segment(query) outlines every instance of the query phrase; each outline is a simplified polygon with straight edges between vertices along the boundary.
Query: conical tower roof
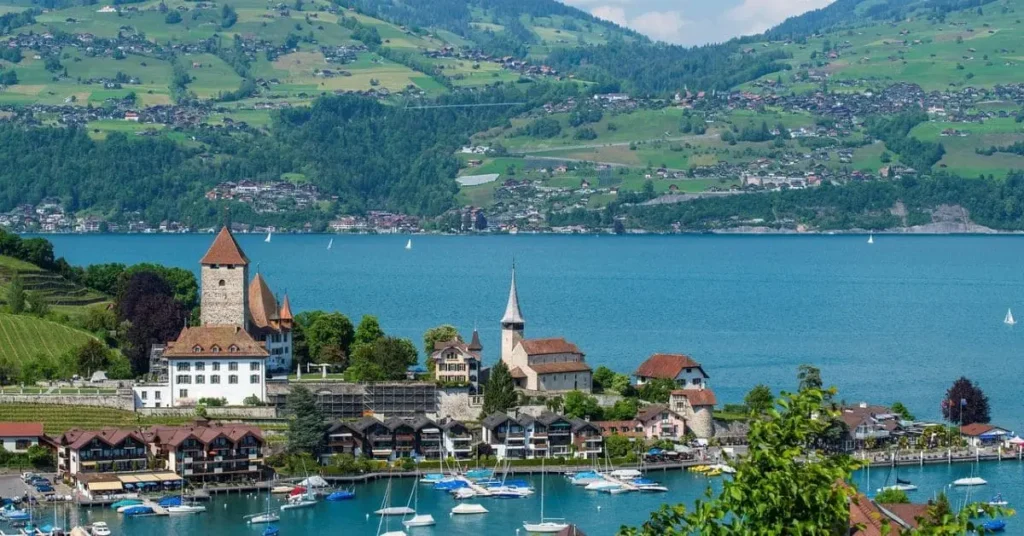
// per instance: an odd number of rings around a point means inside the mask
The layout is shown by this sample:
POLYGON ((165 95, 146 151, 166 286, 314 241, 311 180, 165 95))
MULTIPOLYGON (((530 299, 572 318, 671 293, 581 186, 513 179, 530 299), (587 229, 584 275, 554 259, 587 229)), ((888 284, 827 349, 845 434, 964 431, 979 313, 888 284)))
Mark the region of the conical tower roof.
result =
POLYGON ((285 294, 283 300, 280 310, 279 316, 281 321, 289 321, 293 320, 293 315, 291 311, 289 299, 287 294, 285 294))
POLYGON ((477 352, 483 349, 482 344, 479 337, 478 331, 474 328, 471 341, 468 346, 468 350, 472 351, 477 352))
POLYGON ((524 320, 520 308, 518 300, 515 273, 515 267, 513 264, 511 283, 507 305, 506 309, 501 321, 502 324, 523 324, 524 320))
POLYGON ((250 262, 242 250, 227 226, 221 228, 221 230, 205 255, 200 261, 202 265, 246 265, 250 262))

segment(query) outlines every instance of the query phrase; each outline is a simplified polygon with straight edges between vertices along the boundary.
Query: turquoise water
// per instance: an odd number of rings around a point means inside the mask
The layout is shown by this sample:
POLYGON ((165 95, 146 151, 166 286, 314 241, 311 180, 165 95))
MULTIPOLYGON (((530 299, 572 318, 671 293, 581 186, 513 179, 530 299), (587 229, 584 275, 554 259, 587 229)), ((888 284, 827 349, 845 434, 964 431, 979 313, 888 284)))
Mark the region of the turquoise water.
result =
MULTIPOLYGON (((720 480, 679 471, 651 472, 648 477, 668 485, 670 492, 662 494, 627 494, 614 496, 587 491, 571 485, 560 475, 546 477, 546 517, 560 517, 577 524, 590 536, 614 535, 622 524, 639 525, 664 502, 691 504, 710 485, 718 488, 720 480)), ((265 510, 266 494, 217 496, 210 502, 206 513, 190 516, 134 518, 126 519, 109 509, 95 508, 66 513, 69 522, 84 524, 104 520, 120 535, 166 534, 172 536, 215 534, 219 536, 258 536, 263 528, 245 525, 243 516, 265 510)), ((434 527, 408 529, 410 536, 474 536, 482 534, 515 536, 524 521, 533 521, 540 516, 539 477, 530 479, 539 492, 529 499, 482 499, 471 501, 484 505, 490 512, 484 515, 449 517, 448 512, 459 503, 428 485, 415 484, 411 479, 394 480, 395 504, 406 505, 412 485, 420 486, 419 512, 432 514, 438 523, 434 527)), ((380 507, 387 481, 356 486, 357 499, 343 502, 322 502, 311 508, 282 512, 280 526, 283 536, 322 534, 343 534, 355 536, 377 535, 378 518, 371 513, 380 507)), ((1000 492, 1013 508, 1024 504, 1024 491, 1019 484, 1024 478, 1024 464, 1006 461, 981 463, 978 474, 989 481, 988 485, 971 489, 969 497, 965 488, 948 489, 951 502, 956 507, 966 501, 987 501, 1000 492)), ((915 502, 925 502, 956 479, 970 475, 972 469, 968 464, 901 467, 899 477, 911 480, 922 489, 909 494, 915 502)), ((874 490, 893 481, 886 468, 856 474, 855 482, 861 490, 874 490)), ((1008 534, 1024 534, 1024 518, 1009 519, 1008 534)), ((400 530, 400 517, 394 517, 390 530, 400 530)), ((282 501, 275 496, 271 502, 275 511, 282 501)), ((44 510, 44 522, 52 518, 52 510, 44 510)))
MULTIPOLYGON (((563 336, 579 345, 590 363, 628 373, 653 352, 684 352, 702 362, 720 401, 737 402, 755 384, 763 381, 775 389, 794 388, 796 366, 809 362, 821 366, 826 383, 838 386, 841 400, 880 403, 903 402, 920 418, 939 418, 939 403, 952 380, 964 374, 979 382, 989 396, 995 421, 1011 429, 1024 428, 1024 408, 1020 398, 1024 326, 1008 327, 1000 322, 1009 306, 1024 316, 1024 238, 1004 236, 879 236, 871 247, 863 236, 654 236, 648 237, 582 236, 416 236, 412 250, 404 250, 406 236, 335 236, 333 250, 326 250, 328 235, 276 235, 268 245, 260 235, 239 236, 240 243, 277 293, 289 293, 294 309, 338 309, 356 320, 363 314, 377 314, 385 331, 420 342, 425 329, 443 323, 453 323, 467 336, 476 324, 483 338, 485 363, 497 361, 500 342, 499 322, 507 297, 510 264, 515 256, 527 337, 563 336)), ((150 261, 194 269, 213 238, 208 235, 53 235, 56 252, 74 263, 150 261)))

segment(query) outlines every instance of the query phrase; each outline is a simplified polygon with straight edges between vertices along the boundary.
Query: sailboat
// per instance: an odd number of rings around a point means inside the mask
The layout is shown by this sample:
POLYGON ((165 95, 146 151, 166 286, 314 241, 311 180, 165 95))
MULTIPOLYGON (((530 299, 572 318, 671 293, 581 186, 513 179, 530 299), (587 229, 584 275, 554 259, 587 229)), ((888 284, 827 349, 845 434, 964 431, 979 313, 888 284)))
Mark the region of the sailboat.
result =
POLYGON ((529 533, 557 533, 569 528, 568 524, 555 519, 546 519, 544 516, 545 492, 545 481, 544 460, 542 457, 541 490, 541 502, 540 521, 537 523, 523 522, 524 529, 529 533))
POLYGON ((271 241, 272 236, 272 232, 270 231, 268 231, 267 235, 264 241, 267 243, 270 243, 271 241))
POLYGON ((377 536, 408 536, 403 530, 394 531, 390 531, 390 519, 388 516, 392 514, 381 513, 392 509, 386 505, 389 504, 392 492, 392 481, 390 477, 389 478, 382 503, 382 508, 375 513, 381 515, 378 525, 377 536))
POLYGON ((179 500, 179 504, 167 507, 166 509, 169 514, 194 514, 204 512, 206 511, 206 507, 195 502, 194 497, 187 505, 185 502, 184 492, 185 484, 184 478, 181 479, 181 492, 179 500))
POLYGON ((412 241, 413 240, 409 239, 405 247, 406 250, 411 250, 412 248, 412 241))
POLYGON ((1004 319, 1004 324, 1009 325, 1015 325, 1015 320, 1010 309, 1009 308, 1004 319))
POLYGON ((251 524, 272 523, 280 520, 279 516, 270 509, 270 500, 272 492, 268 491, 266 503, 266 509, 264 513, 246 516, 247 523, 251 524))
POLYGON ((380 509, 376 510, 375 514, 383 517, 400 515, 403 516, 410 514, 415 514, 415 511, 411 508, 407 506, 403 507, 399 506, 388 506, 391 493, 391 480, 389 477, 388 487, 386 488, 384 500, 380 509))
POLYGON ((434 525, 437 523, 431 514, 418 514, 418 490, 419 486, 413 484, 410 501, 413 505, 413 516, 409 519, 404 519, 402 523, 406 527, 417 527, 434 525))
POLYGON ((869 234, 869 238, 867 242, 869 244, 873 244, 874 242, 873 237, 873 233, 871 234, 869 234))
POLYGON ((906 492, 910 491, 914 491, 918 489, 918 487, 908 480, 900 479, 899 476, 899 469, 895 459, 898 455, 898 450, 893 457, 891 470, 895 472, 895 483, 896 484, 882 487, 879 491, 886 490, 897 490, 906 492))
POLYGON ((333 246, 333 239, 332 237, 329 241, 329 242, 326 249, 329 250, 331 250, 333 246))

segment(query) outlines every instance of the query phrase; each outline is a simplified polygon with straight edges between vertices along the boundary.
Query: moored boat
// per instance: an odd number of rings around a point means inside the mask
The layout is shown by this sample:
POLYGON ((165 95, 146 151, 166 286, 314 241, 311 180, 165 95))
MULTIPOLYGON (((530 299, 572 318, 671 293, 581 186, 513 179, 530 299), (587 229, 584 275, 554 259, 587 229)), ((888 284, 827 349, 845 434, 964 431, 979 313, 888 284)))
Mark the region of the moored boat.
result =
POLYGON ((451 509, 451 514, 458 515, 485 514, 489 512, 486 508, 479 504, 462 503, 451 509))

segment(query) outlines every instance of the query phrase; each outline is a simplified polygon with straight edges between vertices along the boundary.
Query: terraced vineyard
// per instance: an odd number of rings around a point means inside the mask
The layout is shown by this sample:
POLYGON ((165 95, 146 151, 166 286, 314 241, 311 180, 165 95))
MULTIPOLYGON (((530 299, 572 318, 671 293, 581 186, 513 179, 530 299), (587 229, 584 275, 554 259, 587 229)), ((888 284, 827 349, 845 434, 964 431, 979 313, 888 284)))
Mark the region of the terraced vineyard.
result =
MULTIPOLYGON (((5 288, 16 272, 20 275, 26 291, 41 293, 51 305, 68 306, 86 306, 108 301, 107 297, 97 292, 74 283, 57 274, 43 270, 36 266, 19 260, 4 256, 0 256, 0 289, 5 288)), ((0 304, 4 301, 5 296, 0 292, 0 304)))
POLYGON ((49 405, 41 404, 4 404, 2 408, 4 420, 16 422, 42 422, 46 433, 51 435, 60 433, 71 428, 94 429, 105 427, 121 427, 144 426, 162 424, 175 425, 187 422, 190 417, 143 417, 133 412, 99 407, 49 405))
POLYGON ((27 360, 41 354, 55 357, 84 343, 92 337, 88 333, 46 320, 25 315, 0 314, 0 359, 27 360))

